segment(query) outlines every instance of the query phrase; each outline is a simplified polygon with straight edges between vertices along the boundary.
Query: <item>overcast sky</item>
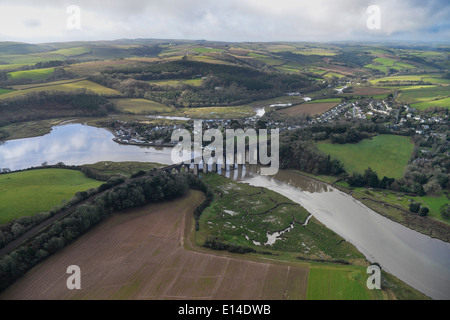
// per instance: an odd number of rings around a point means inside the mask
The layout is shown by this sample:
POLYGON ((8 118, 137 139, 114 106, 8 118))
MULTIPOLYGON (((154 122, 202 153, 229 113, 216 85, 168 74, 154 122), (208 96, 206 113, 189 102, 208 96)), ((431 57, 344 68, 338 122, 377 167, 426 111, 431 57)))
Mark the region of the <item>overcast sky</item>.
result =
POLYGON ((0 0, 0 41, 20 41, 34 43, 82 40, 110 40, 126 38, 183 39, 234 41, 366 41, 391 40, 434 41, 450 42, 450 0, 253 0, 81 0, 0 0), (367 8, 371 5, 377 5, 380 9, 380 29, 368 29, 367 20, 374 22, 375 17, 367 13, 367 8), (76 26, 77 20, 66 10, 71 4, 80 7, 80 29, 71 29, 66 25, 76 26))

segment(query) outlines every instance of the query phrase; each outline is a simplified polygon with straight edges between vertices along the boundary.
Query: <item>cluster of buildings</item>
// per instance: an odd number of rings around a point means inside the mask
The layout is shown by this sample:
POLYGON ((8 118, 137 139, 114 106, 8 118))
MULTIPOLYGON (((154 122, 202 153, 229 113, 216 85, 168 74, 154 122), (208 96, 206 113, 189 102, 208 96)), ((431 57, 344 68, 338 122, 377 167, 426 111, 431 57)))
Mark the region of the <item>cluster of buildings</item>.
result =
POLYGON ((330 110, 317 117, 316 119, 311 120, 311 124, 318 123, 326 123, 339 118, 347 112, 349 108, 353 107, 355 103, 341 103, 330 110))

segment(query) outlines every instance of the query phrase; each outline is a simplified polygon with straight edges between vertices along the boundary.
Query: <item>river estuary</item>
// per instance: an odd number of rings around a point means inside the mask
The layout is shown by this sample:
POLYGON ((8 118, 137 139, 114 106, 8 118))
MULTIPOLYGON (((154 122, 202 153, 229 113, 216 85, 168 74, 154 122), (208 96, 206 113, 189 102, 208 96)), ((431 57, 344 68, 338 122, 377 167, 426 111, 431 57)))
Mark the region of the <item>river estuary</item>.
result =
MULTIPOLYGON (((383 217, 365 206, 350 196, 328 185, 291 172, 281 171, 275 176, 262 176, 248 166, 240 178, 243 183, 268 188, 285 196, 305 207, 313 216, 359 249, 369 261, 379 263, 383 269, 434 299, 450 299, 450 244, 419 233, 383 217)), ((101 161, 130 161, 153 162, 164 164, 171 164, 171 148, 161 148, 121 145, 114 142, 112 133, 106 130, 78 124, 69 124, 55 127, 49 134, 39 137, 8 141, 0 146, 0 167, 15 170, 38 166, 45 162, 52 164, 63 162, 68 165, 77 165, 95 163, 101 161)), ((228 172, 228 176, 237 178, 237 172, 228 172)))

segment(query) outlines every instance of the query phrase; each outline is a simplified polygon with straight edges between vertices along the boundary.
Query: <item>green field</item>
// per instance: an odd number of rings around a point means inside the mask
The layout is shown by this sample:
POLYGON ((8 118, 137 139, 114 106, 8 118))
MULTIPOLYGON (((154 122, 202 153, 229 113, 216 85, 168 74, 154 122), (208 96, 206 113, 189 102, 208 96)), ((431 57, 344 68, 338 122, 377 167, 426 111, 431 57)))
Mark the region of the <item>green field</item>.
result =
POLYGON ((318 148, 323 152, 329 154, 334 158, 336 158, 342 162, 347 173, 351 174, 355 172, 363 173, 369 167, 376 171, 381 179, 384 176, 398 179, 403 176, 403 171, 409 160, 414 146, 408 137, 389 135, 379 135, 370 140, 366 139, 356 144, 350 144, 340 145, 328 143, 319 143, 318 148))
POLYGON ((29 65, 33 65, 39 62, 43 62, 59 60, 60 61, 65 59, 65 57, 61 55, 57 54, 47 53, 36 53, 32 54, 28 54, 6 55, 0 55, 0 60, 4 62, 4 65, 16 65, 20 66, 29 65))
POLYGON ((0 95, 8 93, 15 91, 13 90, 0 88, 0 95))
POLYGON ((398 96, 396 100, 400 102, 401 100, 403 103, 410 104, 424 102, 428 102, 436 99, 450 97, 450 87, 444 86, 414 86, 409 88, 401 88, 401 92, 398 96))
POLYGON ((8 78, 13 80, 18 79, 29 79, 33 81, 43 81, 47 79, 54 71, 54 68, 43 68, 45 69, 40 69, 21 71, 17 71, 8 73, 8 78))
POLYGON ((323 103, 334 103, 338 104, 342 102, 342 99, 340 98, 329 98, 331 99, 327 99, 313 100, 306 103, 304 104, 308 104, 323 103))
POLYGON ((171 112, 171 108, 162 104, 147 100, 143 99, 129 99, 123 98, 125 99, 111 99, 117 109, 123 112, 127 112, 135 114, 156 114, 160 113, 171 112))
POLYGON ((428 83, 435 84, 450 85, 450 79, 443 79, 441 74, 417 74, 415 75, 410 75, 394 76, 386 77, 370 80, 373 85, 383 85, 382 81, 383 82, 418 82, 422 81, 428 83))
POLYGON ((16 218, 33 215, 40 212, 45 212, 62 203, 63 200, 69 201, 77 192, 99 187, 103 182, 87 178, 81 171, 62 169, 41 169, 0 175, 0 224, 4 224, 16 218))
POLYGON ((380 291, 376 290, 369 290, 366 285, 366 281, 368 276, 365 269, 360 267, 341 267, 311 266, 308 278, 307 300, 369 300, 382 299, 382 295, 380 291))
POLYGON ((65 92, 69 92, 81 89, 89 90, 100 95, 109 96, 120 96, 120 92, 116 90, 108 88, 93 82, 86 80, 81 81, 72 82, 68 83, 60 84, 62 82, 50 83, 44 86, 44 85, 22 90, 19 90, 1 95, 1 99, 13 98, 25 95, 32 92, 55 91, 65 92))
POLYGON ((445 108, 450 109, 450 97, 447 98, 430 101, 417 103, 412 104, 411 107, 421 110, 425 110, 429 108, 437 107, 441 107, 445 108))
POLYGON ((219 52, 223 52, 226 50, 221 49, 206 47, 199 47, 197 48, 193 48, 192 50, 198 53, 204 53, 219 52))
POLYGON ((72 47, 74 48, 69 48, 61 49, 54 51, 52 51, 52 53, 57 54, 64 55, 62 56, 71 57, 86 54, 91 52, 92 50, 91 48, 85 47, 72 47))
POLYGON ((373 63, 369 64, 364 67, 367 68, 381 71, 387 73, 389 69, 393 69, 399 71, 412 69, 416 68, 414 66, 407 63, 387 58, 382 58, 380 57, 373 60, 373 63))

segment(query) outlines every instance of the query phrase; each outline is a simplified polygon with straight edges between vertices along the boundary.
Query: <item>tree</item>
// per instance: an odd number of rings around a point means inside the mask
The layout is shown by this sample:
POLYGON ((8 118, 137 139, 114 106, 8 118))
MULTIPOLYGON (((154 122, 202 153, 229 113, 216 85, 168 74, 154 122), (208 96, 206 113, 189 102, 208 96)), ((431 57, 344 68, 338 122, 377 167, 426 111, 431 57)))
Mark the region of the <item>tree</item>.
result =
POLYGON ((450 205, 446 204, 447 205, 443 205, 440 209, 440 213, 443 218, 447 220, 450 219, 450 205))
POLYGON ((433 179, 423 186, 423 188, 426 193, 426 194, 433 195, 439 195, 442 190, 442 189, 439 183, 436 179, 433 179))
POLYGON ((422 207, 420 210, 419 215, 423 217, 426 216, 427 216, 428 212, 429 214, 429 209, 426 207, 422 207))
POLYGON ((419 212, 421 206, 420 205, 420 204, 414 202, 412 203, 411 203, 409 208, 410 212, 417 213, 419 212))
POLYGON ((354 172, 348 179, 348 183, 353 187, 362 187, 364 186, 366 182, 364 178, 360 173, 354 172))

